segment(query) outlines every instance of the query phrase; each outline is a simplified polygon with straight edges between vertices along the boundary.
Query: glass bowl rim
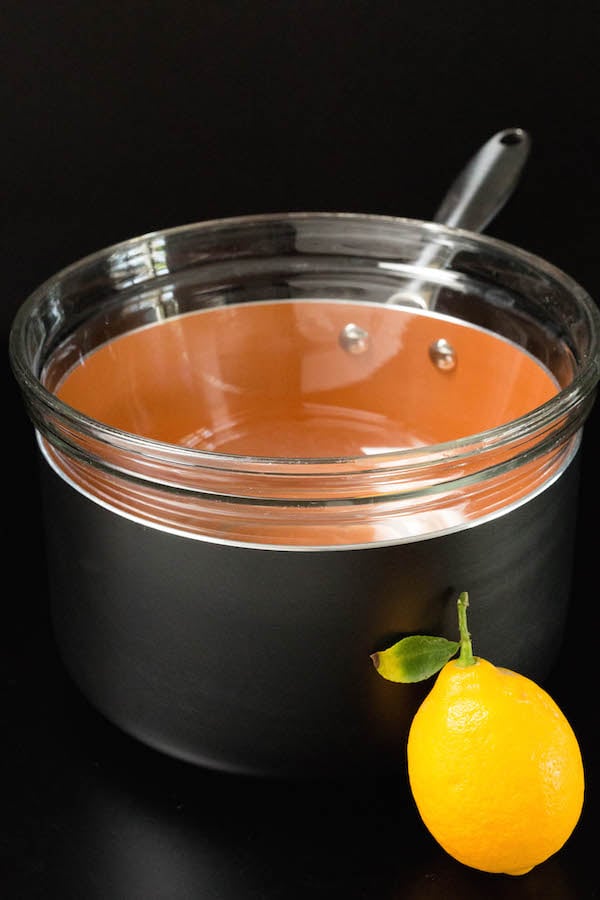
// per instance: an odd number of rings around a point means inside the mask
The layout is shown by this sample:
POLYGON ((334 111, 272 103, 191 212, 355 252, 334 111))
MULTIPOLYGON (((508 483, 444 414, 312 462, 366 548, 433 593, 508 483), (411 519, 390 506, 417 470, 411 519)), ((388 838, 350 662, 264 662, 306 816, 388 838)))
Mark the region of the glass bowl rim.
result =
POLYGON ((24 300, 14 317, 9 336, 9 355, 14 374, 21 387, 33 403, 59 422, 113 446, 141 452, 148 459, 172 463, 174 454, 186 467, 206 467, 236 470, 240 465, 247 471, 255 468, 259 471, 276 466, 296 471, 322 469, 326 472, 347 465, 354 471, 384 466, 410 470, 411 464, 422 466, 427 459, 432 463, 466 459, 485 449, 498 449, 517 440, 533 436, 579 408, 582 402, 593 393, 600 377, 600 310, 585 289, 566 272, 540 256, 507 241, 483 234, 422 219, 371 213, 311 211, 288 211, 222 217, 198 221, 147 232, 106 246, 82 257, 59 270, 44 281, 24 300), (98 421, 63 402, 44 386, 28 365, 23 339, 29 315, 64 278, 149 241, 240 227, 247 229, 282 222, 307 222, 311 221, 347 222, 434 235, 457 245, 467 243, 511 257, 561 283, 585 315, 589 326, 590 350, 570 383, 542 405, 517 418, 490 429, 446 442, 361 456, 343 457, 291 458, 272 456, 250 456, 201 450, 164 442, 123 431, 98 421))

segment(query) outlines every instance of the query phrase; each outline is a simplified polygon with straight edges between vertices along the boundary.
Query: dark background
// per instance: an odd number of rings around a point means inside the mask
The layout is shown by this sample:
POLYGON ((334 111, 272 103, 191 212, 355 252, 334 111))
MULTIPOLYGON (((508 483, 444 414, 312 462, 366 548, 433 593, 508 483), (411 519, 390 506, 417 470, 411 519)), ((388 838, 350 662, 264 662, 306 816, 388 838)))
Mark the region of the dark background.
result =
MULTIPOLYGON (((452 3, 354 2, 156 2, 4 2, 0 9, 2 335, 6 348, 11 320, 28 293, 58 269, 101 247, 154 229, 231 214, 293 210, 356 211, 429 218, 466 159, 494 132, 513 125, 527 129, 533 150, 518 190, 486 232, 548 258, 600 298, 600 106, 597 87, 600 21, 595 5, 577 0, 562 4, 459 0, 452 3)), ((557 856, 519 880, 476 873, 447 858, 422 829, 400 785, 381 783, 303 785, 262 783, 191 770, 135 744, 91 711, 64 674, 55 652, 48 621, 34 441, 6 356, 4 381, 4 590, 0 698, 4 755, 1 815, 0 895, 7 900, 60 897, 69 900, 225 900, 345 897, 383 900, 460 897, 591 898, 600 896, 595 846, 599 816, 597 740, 597 534, 599 412, 597 404, 585 428, 584 463, 571 615, 563 652, 547 684, 578 732, 587 766, 588 789, 584 814, 570 841, 557 856)))

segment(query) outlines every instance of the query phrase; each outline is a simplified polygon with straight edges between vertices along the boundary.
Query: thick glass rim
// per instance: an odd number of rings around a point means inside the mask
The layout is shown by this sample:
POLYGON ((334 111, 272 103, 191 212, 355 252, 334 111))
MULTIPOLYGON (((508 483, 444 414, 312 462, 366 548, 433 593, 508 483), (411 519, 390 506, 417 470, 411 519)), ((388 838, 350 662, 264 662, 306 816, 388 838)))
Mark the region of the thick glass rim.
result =
MULTIPOLYGON (((140 454, 153 463, 179 464, 187 470, 194 468, 239 471, 275 474, 279 471, 288 475, 339 473, 367 474, 373 470, 409 474, 414 467, 461 462, 490 450, 496 451, 533 438, 563 419, 571 420, 586 398, 592 395, 600 377, 600 311, 587 291, 568 274, 543 258, 508 242, 485 235, 424 220, 384 215, 346 212, 304 212, 300 211, 226 217, 190 223, 145 233, 107 246, 83 257, 58 271, 35 289, 17 311, 9 336, 9 355, 15 377, 28 396, 29 405, 44 410, 44 419, 53 422, 53 430, 80 433, 115 449, 140 454), (458 246, 466 244, 504 254, 559 282, 574 300, 586 319, 589 339, 589 352, 579 363, 572 381, 539 407, 502 425, 447 442, 420 447, 385 451, 364 456, 298 458, 239 455, 196 449, 140 436, 99 422, 65 403, 45 387, 35 374, 25 338, 28 319, 41 301, 53 293, 60 282, 72 273, 80 272, 117 254, 126 253, 145 242, 238 227, 265 226, 279 222, 307 222, 311 220, 338 222, 351 221, 369 226, 381 226, 417 234, 430 234, 458 246)), ((579 423, 575 421, 569 431, 576 431, 579 423)))

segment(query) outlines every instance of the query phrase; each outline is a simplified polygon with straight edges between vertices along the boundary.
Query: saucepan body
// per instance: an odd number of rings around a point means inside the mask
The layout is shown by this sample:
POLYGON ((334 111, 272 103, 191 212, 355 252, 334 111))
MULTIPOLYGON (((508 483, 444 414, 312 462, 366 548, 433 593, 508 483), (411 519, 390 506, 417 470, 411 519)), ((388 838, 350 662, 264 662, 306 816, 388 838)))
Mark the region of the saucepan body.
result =
POLYGON ((408 219, 344 213, 285 213, 195 223, 133 238, 78 261, 40 286, 18 311, 11 334, 11 360, 39 445, 51 609, 56 638, 65 665, 88 700, 115 725, 162 752, 206 767, 273 777, 402 769, 408 723, 430 684, 398 685, 380 679, 369 656, 406 634, 427 633, 457 639, 456 597, 468 590, 475 653, 543 681, 556 661, 572 596, 573 547, 583 427, 595 399, 600 364, 598 308, 582 287, 551 264, 512 245, 470 232, 408 219))

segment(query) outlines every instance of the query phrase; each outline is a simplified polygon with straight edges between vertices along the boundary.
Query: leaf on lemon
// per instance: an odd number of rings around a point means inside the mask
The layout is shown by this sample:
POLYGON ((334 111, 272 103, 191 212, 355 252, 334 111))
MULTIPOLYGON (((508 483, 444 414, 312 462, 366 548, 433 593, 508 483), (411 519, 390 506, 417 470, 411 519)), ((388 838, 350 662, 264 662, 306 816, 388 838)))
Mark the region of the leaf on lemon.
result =
POLYGON ((389 681, 409 683, 425 680, 438 672, 456 653, 460 646, 459 642, 450 641, 442 637, 414 635, 404 638, 385 650, 371 654, 371 658, 378 674, 389 681))

